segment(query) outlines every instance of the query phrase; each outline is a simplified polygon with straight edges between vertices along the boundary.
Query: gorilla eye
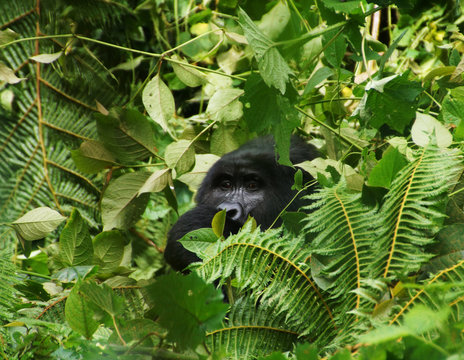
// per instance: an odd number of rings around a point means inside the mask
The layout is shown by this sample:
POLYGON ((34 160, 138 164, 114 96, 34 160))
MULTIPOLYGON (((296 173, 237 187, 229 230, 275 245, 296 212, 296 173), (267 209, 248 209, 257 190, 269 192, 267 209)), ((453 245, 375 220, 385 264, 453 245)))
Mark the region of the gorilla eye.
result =
POLYGON ((254 191, 252 190, 257 190, 258 188, 259 187, 257 182, 251 181, 252 182, 248 182, 246 186, 246 189, 249 190, 254 191))
POLYGON ((227 190, 232 188, 232 182, 229 180, 225 180, 221 181, 219 185, 223 190, 227 190))

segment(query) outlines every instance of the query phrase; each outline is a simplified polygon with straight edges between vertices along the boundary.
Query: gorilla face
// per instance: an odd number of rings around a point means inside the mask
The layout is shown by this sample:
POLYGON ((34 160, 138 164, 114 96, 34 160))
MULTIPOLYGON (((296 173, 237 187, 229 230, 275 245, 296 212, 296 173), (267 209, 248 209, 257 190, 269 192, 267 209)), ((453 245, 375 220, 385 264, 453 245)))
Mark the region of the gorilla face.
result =
MULTIPOLYGON (((237 232, 250 215, 264 231, 272 225, 279 226, 280 222, 275 220, 286 206, 288 211, 297 211, 304 203, 301 197, 291 202, 297 191, 291 189, 294 182, 295 169, 277 164, 274 148, 274 143, 272 137, 261 137, 249 142, 238 149, 225 155, 210 168, 198 191, 196 199, 198 206, 181 216, 168 235, 168 243, 165 250, 165 259, 177 270, 182 270, 191 262, 199 260, 197 256, 183 248, 177 240, 181 238, 187 233, 193 230, 204 227, 211 227, 211 222, 215 213, 221 210, 226 209, 226 221, 224 232, 225 236, 237 232)), ((300 137, 292 137, 290 152, 290 159, 294 164, 317 157, 318 153, 314 147, 306 143, 300 137)), ((303 178, 305 183, 312 179, 308 173, 304 173, 303 178)))

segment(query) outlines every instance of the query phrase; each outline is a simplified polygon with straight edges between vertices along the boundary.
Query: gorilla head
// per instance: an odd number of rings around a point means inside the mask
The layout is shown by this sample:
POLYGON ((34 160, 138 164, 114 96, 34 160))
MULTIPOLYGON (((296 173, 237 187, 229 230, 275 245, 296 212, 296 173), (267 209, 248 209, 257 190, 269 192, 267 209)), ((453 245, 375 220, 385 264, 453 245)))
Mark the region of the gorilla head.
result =
MULTIPOLYGON (((295 169, 277 164, 272 137, 260 137, 249 142, 238 149, 225 155, 211 167, 203 181, 196 196, 197 206, 193 209, 181 216, 168 235, 168 242, 164 254, 167 261, 175 270, 182 270, 190 263, 200 260, 195 254, 187 250, 177 241, 190 231, 205 227, 210 227, 213 216, 220 210, 226 210, 226 222, 224 230, 225 235, 237 232, 249 216, 253 217, 263 230, 272 225, 276 226, 280 225, 280 221, 274 222, 282 210, 288 205, 287 211, 295 211, 303 205, 303 200, 299 197, 291 202, 297 191, 291 189, 294 182, 295 169)), ((313 159, 318 156, 317 150, 297 136, 291 138, 290 159, 293 164, 313 159)), ((307 173, 303 171, 303 183, 307 182, 313 178, 307 173)))

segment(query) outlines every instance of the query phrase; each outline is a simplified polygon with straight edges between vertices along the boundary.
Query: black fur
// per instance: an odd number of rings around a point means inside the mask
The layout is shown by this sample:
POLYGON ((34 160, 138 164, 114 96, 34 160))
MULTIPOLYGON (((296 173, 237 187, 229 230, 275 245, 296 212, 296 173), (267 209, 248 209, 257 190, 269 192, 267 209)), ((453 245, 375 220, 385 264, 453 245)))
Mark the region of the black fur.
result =
MULTIPOLYGON (((168 240, 164 255, 167 262, 176 270, 182 270, 191 263, 200 260, 195 254, 187 250, 177 241, 189 232, 196 229, 210 227, 213 216, 221 209, 226 209, 227 217, 224 234, 237 233, 250 214, 263 230, 270 227, 279 214, 295 195, 297 191, 291 189, 294 182, 295 169, 277 164, 274 148, 274 142, 272 137, 260 137, 249 142, 238 149, 225 155, 211 167, 203 181, 196 196, 197 206, 180 217, 169 233, 168 240)), ((319 155, 316 148, 295 136, 291 138, 290 159, 293 164, 313 159, 319 155)), ((304 203, 300 196, 288 207, 286 211, 297 211, 304 203)), ((304 184, 313 178, 308 173, 304 172, 304 184)), ((273 226, 279 226, 281 222, 276 222, 273 226)))

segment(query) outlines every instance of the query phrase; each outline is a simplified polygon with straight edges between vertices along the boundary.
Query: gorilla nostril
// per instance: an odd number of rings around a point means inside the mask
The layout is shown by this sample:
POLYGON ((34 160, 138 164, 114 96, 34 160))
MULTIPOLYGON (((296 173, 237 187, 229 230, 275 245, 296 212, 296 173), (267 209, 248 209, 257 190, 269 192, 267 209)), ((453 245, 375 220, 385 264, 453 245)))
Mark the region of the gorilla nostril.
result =
POLYGON ((226 214, 227 218, 232 219, 230 220, 238 221, 242 219, 243 215, 243 210, 242 206, 238 203, 235 203, 225 202, 221 204, 218 207, 219 210, 226 210, 226 214))

